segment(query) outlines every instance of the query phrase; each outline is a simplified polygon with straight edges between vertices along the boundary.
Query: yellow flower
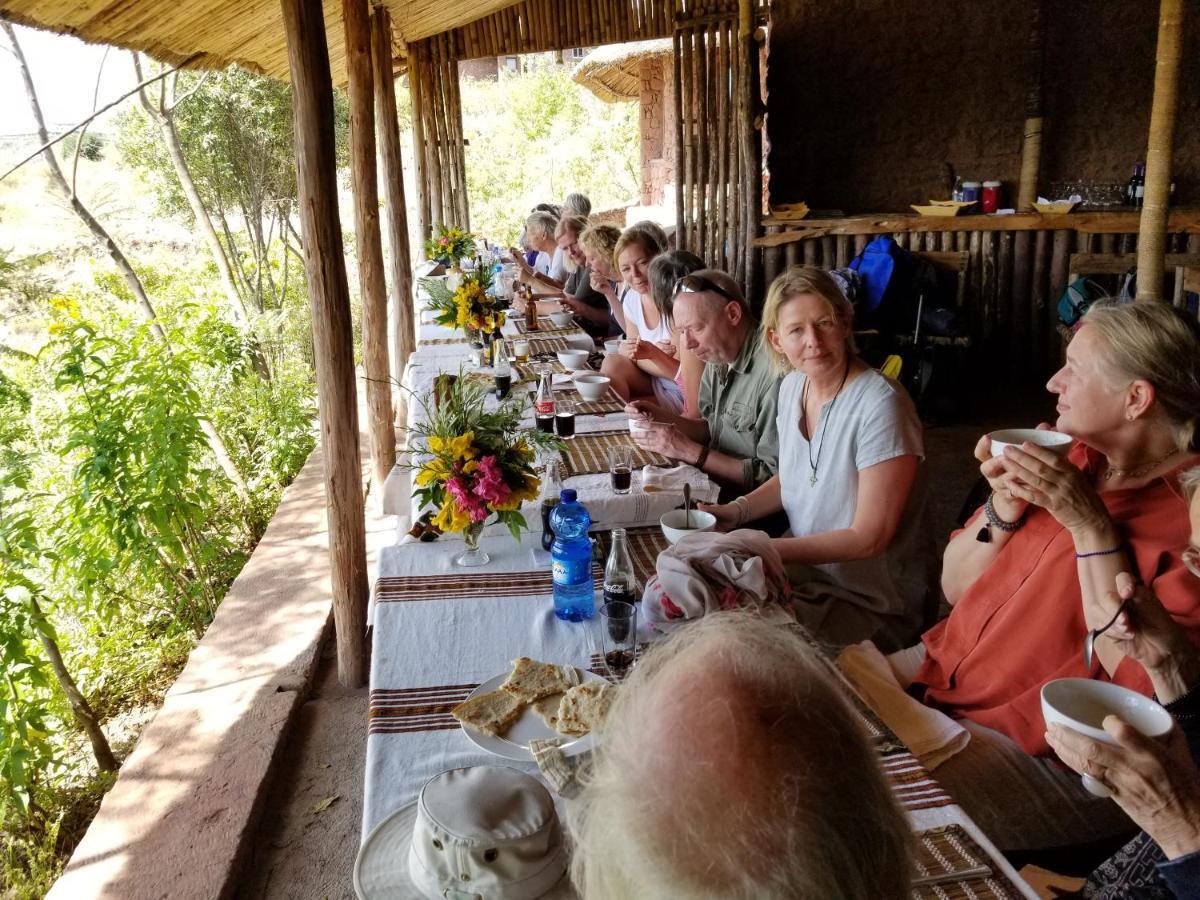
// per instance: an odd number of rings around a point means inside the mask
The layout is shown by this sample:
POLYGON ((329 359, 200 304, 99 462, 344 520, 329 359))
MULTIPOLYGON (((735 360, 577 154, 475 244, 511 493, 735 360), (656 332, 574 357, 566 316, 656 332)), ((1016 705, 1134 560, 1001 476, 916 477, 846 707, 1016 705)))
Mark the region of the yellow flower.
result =
POLYGON ((415 480, 417 485, 422 486, 426 486, 440 481, 445 478, 450 474, 450 470, 443 460, 439 459, 435 459, 424 465, 419 471, 415 480))
POLYGON ((473 445, 475 436, 473 431, 468 431, 457 437, 445 437, 434 435, 429 437, 429 451, 444 459, 455 460, 461 459, 468 460, 476 458, 477 452, 473 445))
POLYGON ((459 509, 457 504, 452 498, 447 497, 442 508, 433 519, 434 524, 444 532, 451 532, 460 531, 468 527, 471 523, 469 515, 459 509))
POLYGON ((539 494, 540 480, 537 476, 529 475, 521 475, 523 482, 522 487, 514 488, 507 499, 502 503, 495 506, 496 510, 509 510, 518 509, 523 501, 536 499, 539 494))

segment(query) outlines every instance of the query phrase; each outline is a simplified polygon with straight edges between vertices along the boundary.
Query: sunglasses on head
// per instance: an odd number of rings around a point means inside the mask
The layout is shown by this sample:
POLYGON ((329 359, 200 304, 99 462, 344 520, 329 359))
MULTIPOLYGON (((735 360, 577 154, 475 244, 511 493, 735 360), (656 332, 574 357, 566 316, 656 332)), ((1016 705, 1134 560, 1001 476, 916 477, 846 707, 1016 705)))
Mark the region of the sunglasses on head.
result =
POLYGON ((731 302, 740 304, 741 301, 719 285, 702 276, 691 274, 679 278, 676 282, 672 292, 672 297, 682 293, 698 293, 710 291, 716 293, 731 302))

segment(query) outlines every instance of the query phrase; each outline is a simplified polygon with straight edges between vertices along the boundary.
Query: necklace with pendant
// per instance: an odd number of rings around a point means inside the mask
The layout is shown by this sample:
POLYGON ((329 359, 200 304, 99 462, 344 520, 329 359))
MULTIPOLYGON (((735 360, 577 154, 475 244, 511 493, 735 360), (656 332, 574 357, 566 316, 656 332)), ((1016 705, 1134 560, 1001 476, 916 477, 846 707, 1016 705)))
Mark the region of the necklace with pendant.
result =
MULTIPOLYGON (((809 482, 811 486, 815 486, 818 480, 818 467, 830 416, 836 401, 847 380, 851 362, 849 358, 839 387, 829 402, 820 422, 820 444, 817 449, 816 459, 814 461, 812 449, 818 435, 813 435, 808 445, 808 457, 810 468, 809 482)), ((800 428, 804 430, 807 414, 807 399, 811 380, 806 378, 801 400, 801 411, 800 428)))
POLYGON ((1178 450, 1173 450, 1165 455, 1137 468, 1124 469, 1113 467, 1110 463, 1103 477, 1106 482, 1115 477, 1135 479, 1144 475, 1176 454, 1178 450))

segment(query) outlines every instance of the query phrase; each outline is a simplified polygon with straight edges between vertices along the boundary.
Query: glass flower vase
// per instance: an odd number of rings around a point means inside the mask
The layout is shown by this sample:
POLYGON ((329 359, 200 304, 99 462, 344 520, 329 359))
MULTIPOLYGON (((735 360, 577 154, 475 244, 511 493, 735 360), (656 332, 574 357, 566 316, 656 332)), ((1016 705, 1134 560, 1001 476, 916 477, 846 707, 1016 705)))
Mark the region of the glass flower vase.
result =
POLYGON ((484 527, 484 522, 472 524, 461 532, 467 549, 454 560, 455 564, 462 567, 477 567, 487 564, 490 560, 489 554, 479 548, 479 544, 481 533, 484 527))

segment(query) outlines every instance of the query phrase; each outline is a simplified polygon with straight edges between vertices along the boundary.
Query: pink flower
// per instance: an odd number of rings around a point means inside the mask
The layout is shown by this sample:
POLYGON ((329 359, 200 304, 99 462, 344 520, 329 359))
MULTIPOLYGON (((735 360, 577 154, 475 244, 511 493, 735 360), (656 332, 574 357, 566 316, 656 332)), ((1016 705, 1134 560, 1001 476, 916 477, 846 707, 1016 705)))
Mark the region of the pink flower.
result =
POLYGON ((458 505, 469 517, 473 523, 483 522, 491 512, 486 504, 481 499, 470 492, 466 480, 460 476, 455 476, 448 480, 445 486, 447 491, 458 505))
POLYGON ((481 458, 475 473, 475 485, 474 494, 491 504, 499 504, 507 500, 512 491, 504 481, 502 471, 494 455, 489 455, 481 458))

